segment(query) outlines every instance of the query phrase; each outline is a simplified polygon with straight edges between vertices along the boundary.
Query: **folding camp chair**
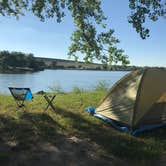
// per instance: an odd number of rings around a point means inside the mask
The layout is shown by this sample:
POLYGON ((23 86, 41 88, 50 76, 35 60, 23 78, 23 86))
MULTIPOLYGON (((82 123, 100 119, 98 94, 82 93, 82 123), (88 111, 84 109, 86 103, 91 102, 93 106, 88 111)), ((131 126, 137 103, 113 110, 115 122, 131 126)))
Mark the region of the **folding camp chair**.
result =
POLYGON ((24 107, 24 101, 33 99, 33 96, 31 92, 30 88, 21 88, 9 87, 9 89, 18 106, 19 108, 24 107))
POLYGON ((45 94, 44 97, 48 104, 47 105, 45 109, 45 112, 49 107, 50 106, 54 111, 55 109, 55 108, 52 102, 53 102, 53 101, 56 96, 57 95, 51 95, 53 96, 45 94))

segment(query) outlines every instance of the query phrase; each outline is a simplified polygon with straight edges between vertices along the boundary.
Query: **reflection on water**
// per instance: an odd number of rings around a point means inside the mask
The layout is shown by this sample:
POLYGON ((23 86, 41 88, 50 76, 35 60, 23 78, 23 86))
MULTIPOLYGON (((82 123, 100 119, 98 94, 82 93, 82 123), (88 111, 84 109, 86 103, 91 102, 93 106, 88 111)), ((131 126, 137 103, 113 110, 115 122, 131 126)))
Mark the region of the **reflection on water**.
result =
POLYGON ((50 86, 51 87, 56 86, 61 86, 64 91, 69 91, 75 86, 81 87, 86 89, 94 87, 99 81, 107 81, 111 87, 117 80, 118 80, 128 72, 103 71, 99 71, 73 70, 46 70, 41 72, 22 74, 0 74, 0 93, 9 93, 8 87, 10 86, 19 87, 30 87, 33 93, 34 93, 41 90, 48 91, 50 86))

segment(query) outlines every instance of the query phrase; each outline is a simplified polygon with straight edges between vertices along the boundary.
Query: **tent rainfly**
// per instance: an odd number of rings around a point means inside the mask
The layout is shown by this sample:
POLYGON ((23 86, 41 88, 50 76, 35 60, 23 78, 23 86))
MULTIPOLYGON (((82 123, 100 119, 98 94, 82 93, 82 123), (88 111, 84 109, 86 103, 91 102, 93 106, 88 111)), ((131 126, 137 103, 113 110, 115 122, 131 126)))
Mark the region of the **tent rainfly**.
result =
POLYGON ((134 135, 145 130, 148 130, 166 125, 166 70, 158 68, 150 68, 152 69, 140 70, 134 71, 128 74, 121 79, 110 89, 108 93, 103 99, 95 110, 92 108, 87 108, 86 111, 89 112, 93 112, 93 115, 106 121, 110 123, 115 127, 123 131, 129 132, 134 135))

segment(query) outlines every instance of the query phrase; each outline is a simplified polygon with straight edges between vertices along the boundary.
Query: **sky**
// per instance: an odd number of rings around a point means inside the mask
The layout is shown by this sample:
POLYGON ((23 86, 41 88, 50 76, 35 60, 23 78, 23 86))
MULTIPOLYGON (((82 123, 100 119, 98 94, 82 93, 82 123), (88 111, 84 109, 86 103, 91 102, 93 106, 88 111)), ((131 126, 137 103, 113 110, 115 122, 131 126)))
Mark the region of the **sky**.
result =
MULTIPOLYGON (((4 50, 13 51, 19 51, 27 53, 33 53, 37 57, 44 57, 66 59, 68 58, 67 54, 70 43, 70 37, 74 29, 73 21, 68 11, 66 15, 61 24, 57 23, 55 19, 46 20, 45 22, 41 22, 38 18, 29 13, 17 20, 13 17, 0 17, 0 51, 4 50)), ((122 0, 124 1, 116 0, 102 0, 102 8, 105 14, 108 18, 107 22, 108 26, 115 30, 114 36, 118 38, 121 41, 117 48, 122 48, 129 57, 131 64, 129 65, 146 66, 160 66, 166 67, 166 63, 165 59, 166 53, 166 19, 161 19, 156 22, 152 22, 148 21, 146 24, 150 29, 150 37, 145 40, 142 40, 139 35, 132 27, 132 25, 128 23, 127 18, 130 14, 130 11, 128 7, 128 0, 122 0)))

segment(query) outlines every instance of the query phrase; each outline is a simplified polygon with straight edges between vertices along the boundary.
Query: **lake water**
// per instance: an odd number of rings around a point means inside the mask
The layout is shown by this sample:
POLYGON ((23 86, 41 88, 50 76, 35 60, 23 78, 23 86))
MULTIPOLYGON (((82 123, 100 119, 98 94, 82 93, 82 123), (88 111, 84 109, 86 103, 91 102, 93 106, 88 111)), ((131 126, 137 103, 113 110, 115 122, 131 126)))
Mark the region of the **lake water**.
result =
POLYGON ((48 91, 50 90, 50 87, 59 86, 65 91, 67 92, 71 90, 74 86, 81 87, 87 89, 93 88, 100 81, 107 81, 110 87, 118 80, 123 76, 129 72, 111 71, 97 71, 77 70, 45 70, 40 72, 21 74, 0 74, 0 93, 8 94, 9 92, 8 87, 12 86, 17 87, 30 87, 33 93, 35 93, 41 90, 48 91))

